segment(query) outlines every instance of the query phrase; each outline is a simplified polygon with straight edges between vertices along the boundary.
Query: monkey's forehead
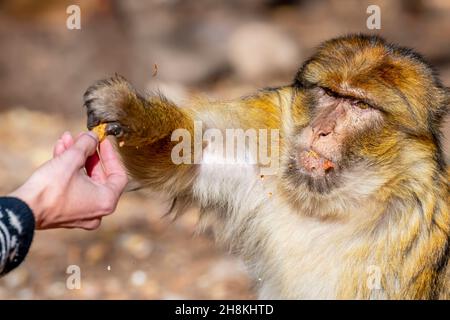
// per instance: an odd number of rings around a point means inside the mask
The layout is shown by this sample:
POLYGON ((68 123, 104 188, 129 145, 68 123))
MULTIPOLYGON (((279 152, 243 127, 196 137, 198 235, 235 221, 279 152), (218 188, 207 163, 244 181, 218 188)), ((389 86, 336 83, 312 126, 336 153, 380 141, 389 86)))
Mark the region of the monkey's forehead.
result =
POLYGON ((302 75, 305 79, 314 83, 326 82, 330 85, 334 84, 337 88, 341 83, 354 84, 365 83, 374 78, 387 84, 392 85, 400 85, 405 82, 418 83, 429 82, 433 84, 435 79, 431 67, 429 67, 421 56, 410 49, 401 47, 388 43, 383 39, 377 36, 352 35, 338 38, 324 42, 319 48, 316 53, 304 66, 302 75))

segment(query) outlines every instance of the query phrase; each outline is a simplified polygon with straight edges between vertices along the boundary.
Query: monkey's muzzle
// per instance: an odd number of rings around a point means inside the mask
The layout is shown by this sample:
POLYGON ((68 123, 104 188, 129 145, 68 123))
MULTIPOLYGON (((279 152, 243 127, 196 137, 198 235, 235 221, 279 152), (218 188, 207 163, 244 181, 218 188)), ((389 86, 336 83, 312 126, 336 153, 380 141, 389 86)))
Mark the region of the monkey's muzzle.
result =
POLYGON ((312 150, 304 150, 299 153, 298 161, 301 166, 306 171, 314 175, 323 176, 335 168, 335 164, 330 160, 323 157, 316 152, 312 150))

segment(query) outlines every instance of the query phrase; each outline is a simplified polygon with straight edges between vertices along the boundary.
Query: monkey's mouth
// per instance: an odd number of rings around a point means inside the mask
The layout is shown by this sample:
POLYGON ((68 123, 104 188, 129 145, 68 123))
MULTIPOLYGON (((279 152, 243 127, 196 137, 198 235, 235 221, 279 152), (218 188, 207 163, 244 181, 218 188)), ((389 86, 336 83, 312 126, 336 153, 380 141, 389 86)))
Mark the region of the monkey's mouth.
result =
POLYGON ((331 160, 326 158, 313 150, 304 150, 298 153, 298 163, 305 172, 313 176, 324 176, 332 171, 336 168, 336 164, 331 160))

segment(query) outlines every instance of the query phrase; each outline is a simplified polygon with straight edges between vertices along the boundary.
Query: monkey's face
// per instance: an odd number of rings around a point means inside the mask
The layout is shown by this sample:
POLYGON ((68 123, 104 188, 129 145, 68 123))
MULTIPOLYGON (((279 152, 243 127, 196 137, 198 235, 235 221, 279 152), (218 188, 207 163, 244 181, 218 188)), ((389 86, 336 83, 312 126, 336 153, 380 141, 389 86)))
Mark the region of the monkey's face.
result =
POLYGON ((416 55, 410 51, 387 44, 377 37, 350 37, 330 41, 323 44, 318 51, 302 68, 296 78, 298 93, 294 100, 292 110, 294 121, 294 128, 289 141, 288 162, 284 173, 292 190, 299 186, 305 186, 311 191, 322 195, 329 194, 349 183, 362 188, 376 184, 366 178, 370 173, 373 181, 383 176, 387 180, 404 171, 411 170, 408 166, 417 161, 422 154, 437 158, 432 152, 439 152, 437 142, 438 128, 442 115, 447 109, 447 95, 429 67, 416 55))
POLYGON ((305 95, 309 105, 309 118, 306 124, 298 126, 293 140, 289 167, 294 174, 294 178, 307 184, 310 189, 321 193, 325 192, 338 185, 341 180, 341 175, 364 160, 362 153, 363 149, 367 148, 367 144, 373 143, 382 128, 383 120, 383 112, 365 102, 353 97, 341 96, 327 88, 317 86, 306 90, 305 95))

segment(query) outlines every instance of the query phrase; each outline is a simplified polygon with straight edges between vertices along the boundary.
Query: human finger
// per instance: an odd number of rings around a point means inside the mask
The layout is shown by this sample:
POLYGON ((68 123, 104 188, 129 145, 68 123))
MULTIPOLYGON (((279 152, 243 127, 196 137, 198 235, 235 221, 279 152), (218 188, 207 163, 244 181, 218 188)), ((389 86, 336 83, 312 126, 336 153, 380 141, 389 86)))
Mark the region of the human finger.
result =
POLYGON ((106 173, 106 179, 108 184, 113 190, 117 194, 121 194, 126 185, 128 181, 127 173, 114 148, 109 140, 105 139, 100 145, 100 157, 103 164, 105 175, 106 173))

